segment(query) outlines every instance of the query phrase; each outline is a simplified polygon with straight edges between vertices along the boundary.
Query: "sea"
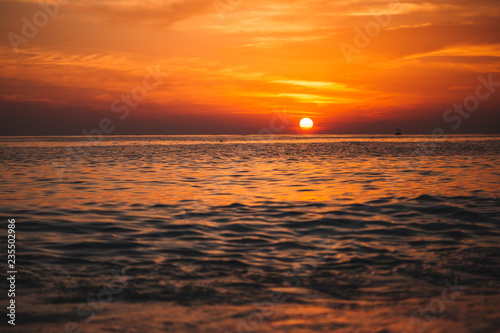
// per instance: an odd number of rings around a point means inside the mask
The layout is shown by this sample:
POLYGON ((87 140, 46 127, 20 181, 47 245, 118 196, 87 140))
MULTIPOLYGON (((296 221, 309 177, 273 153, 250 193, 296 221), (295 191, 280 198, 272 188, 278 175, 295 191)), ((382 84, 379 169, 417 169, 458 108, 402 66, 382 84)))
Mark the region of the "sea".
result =
POLYGON ((85 136, 0 137, 0 202, 2 265, 1 332, 58 333, 105 332, 371 332, 381 333, 398 332, 500 332, 500 135, 451 135, 439 138, 422 135, 301 135, 243 136, 223 135, 215 136, 85 136), (7 244, 15 245, 15 266, 7 266, 7 244), (14 324, 9 307, 14 298, 14 324), (12 287, 13 275, 15 296, 8 295, 12 287))

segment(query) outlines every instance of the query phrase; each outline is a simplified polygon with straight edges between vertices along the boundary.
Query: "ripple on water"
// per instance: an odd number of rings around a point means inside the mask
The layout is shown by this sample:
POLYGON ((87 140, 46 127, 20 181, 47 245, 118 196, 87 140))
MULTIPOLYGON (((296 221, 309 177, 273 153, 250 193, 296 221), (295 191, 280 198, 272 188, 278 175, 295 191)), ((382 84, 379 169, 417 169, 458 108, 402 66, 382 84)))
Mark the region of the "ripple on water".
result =
MULTIPOLYGON (((258 143, 247 137, 231 137, 222 144, 210 138, 153 138, 145 145, 128 138, 114 138, 112 145, 105 140, 77 169, 67 165, 63 168, 65 180, 60 183, 53 173, 51 162, 64 163, 65 149, 61 142, 51 141, 41 150, 32 139, 25 142, 7 141, 0 147, 2 183, 2 219, 16 217, 20 245, 18 256, 24 270, 19 282, 21 297, 31 297, 38 305, 79 304, 106 286, 114 271, 126 270, 127 288, 113 297, 113 304, 156 301, 186 305, 237 306, 268 300, 273 291, 282 290, 286 305, 299 303, 301 308, 318 303, 345 313, 353 309, 366 309, 366 302, 374 302, 387 311, 389 302, 412 303, 409 315, 441 293, 445 280, 452 281, 456 277, 468 287, 467 296, 498 295, 500 288, 500 219, 499 175, 494 168, 499 165, 500 147, 497 139, 485 142, 473 137, 436 142, 435 155, 411 160, 421 141, 420 137, 396 141, 392 138, 305 138, 277 136, 274 142, 258 143)), ((77 141, 64 140, 65 144, 76 145, 77 141)))

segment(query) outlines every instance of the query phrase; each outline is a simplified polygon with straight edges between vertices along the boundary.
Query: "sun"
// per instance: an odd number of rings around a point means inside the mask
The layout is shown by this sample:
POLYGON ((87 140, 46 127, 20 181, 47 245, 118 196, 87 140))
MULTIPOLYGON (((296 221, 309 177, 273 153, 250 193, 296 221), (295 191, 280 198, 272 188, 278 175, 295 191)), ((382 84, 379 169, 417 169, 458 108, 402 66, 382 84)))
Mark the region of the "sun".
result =
POLYGON ((313 121, 309 118, 302 118, 300 122, 300 127, 304 130, 308 130, 312 128, 313 126, 313 121))

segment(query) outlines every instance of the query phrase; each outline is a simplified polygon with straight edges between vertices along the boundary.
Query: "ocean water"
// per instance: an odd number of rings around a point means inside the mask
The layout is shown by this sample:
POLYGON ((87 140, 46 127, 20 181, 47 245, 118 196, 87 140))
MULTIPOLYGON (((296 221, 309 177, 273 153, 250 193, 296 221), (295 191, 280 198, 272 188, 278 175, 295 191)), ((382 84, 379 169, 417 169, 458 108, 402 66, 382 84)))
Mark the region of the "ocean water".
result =
POLYGON ((449 136, 446 140, 423 136, 276 136, 113 136, 92 140, 82 137, 0 137, 0 213, 3 223, 2 247, 6 252, 7 219, 16 219, 16 327, 7 327, 5 315, 0 330, 16 332, 445 332, 500 332, 500 136, 449 136))

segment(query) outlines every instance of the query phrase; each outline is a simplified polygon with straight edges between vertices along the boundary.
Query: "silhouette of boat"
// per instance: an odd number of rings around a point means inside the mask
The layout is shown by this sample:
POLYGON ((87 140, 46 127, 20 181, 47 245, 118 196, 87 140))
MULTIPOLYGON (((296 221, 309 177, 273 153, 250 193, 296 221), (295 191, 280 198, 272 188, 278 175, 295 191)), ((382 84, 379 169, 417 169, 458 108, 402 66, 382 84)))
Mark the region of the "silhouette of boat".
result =
POLYGON ((401 129, 396 129, 395 135, 402 135, 402 133, 401 129))

